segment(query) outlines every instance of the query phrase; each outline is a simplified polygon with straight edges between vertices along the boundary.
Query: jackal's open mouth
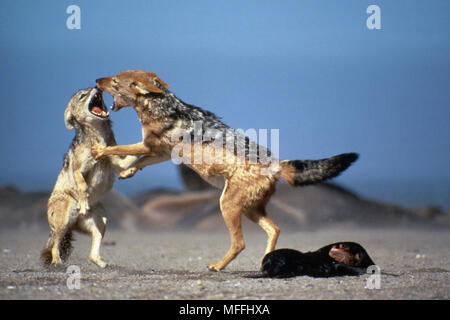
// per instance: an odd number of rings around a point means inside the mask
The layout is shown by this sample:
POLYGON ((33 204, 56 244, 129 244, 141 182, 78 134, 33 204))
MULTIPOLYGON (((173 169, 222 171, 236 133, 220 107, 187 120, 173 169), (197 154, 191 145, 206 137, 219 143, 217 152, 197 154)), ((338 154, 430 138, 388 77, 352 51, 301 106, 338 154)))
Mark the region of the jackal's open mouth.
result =
POLYGON ((108 118, 109 114, 109 113, 104 103, 102 96, 102 91, 98 90, 92 98, 89 104, 89 109, 90 113, 98 117, 103 118, 108 118))

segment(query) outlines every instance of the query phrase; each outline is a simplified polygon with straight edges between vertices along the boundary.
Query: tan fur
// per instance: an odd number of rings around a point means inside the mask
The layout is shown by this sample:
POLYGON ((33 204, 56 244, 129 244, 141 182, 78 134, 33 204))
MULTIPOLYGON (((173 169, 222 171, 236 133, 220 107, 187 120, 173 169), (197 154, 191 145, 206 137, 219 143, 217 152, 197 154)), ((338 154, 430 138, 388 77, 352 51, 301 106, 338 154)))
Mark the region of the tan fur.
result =
POLYGON ((280 161, 280 165, 282 168, 282 170, 280 172, 280 176, 285 180, 291 185, 294 186, 295 184, 295 175, 296 171, 295 168, 287 164, 287 161, 280 161))
MULTIPOLYGON (((198 164, 189 165, 206 180, 210 181, 222 176, 226 183, 220 201, 220 206, 223 217, 231 235, 231 248, 219 262, 209 264, 210 270, 221 270, 243 250, 245 245, 242 233, 241 220, 242 213, 261 227, 269 235, 265 253, 273 251, 275 247, 279 233, 279 228, 266 216, 265 207, 275 189, 274 185, 278 176, 261 175, 262 166, 266 168, 270 165, 239 163, 235 154, 223 149, 222 160, 233 158, 232 165, 225 161, 220 164, 205 160, 198 164)), ((158 76, 140 71, 126 71, 111 77, 97 80, 98 87, 113 95, 119 108, 132 104, 143 126, 143 141, 132 145, 108 147, 100 146, 95 146, 92 150, 97 159, 110 155, 126 154, 131 155, 145 155, 150 158, 165 159, 170 159, 170 152, 178 143, 171 140, 171 134, 174 130, 183 128, 183 123, 176 123, 173 130, 167 133, 163 130, 171 120, 155 117, 148 110, 154 102, 151 97, 143 96, 149 92, 161 92, 160 88, 155 89, 155 81, 167 88, 168 86, 158 76)), ((124 177, 130 177, 138 170, 148 165, 148 157, 138 162, 133 167, 120 175, 124 177)), ((199 151, 214 158, 216 153, 204 149, 208 146, 202 146, 199 151)), ((193 143, 191 147, 191 158, 195 158, 195 147, 193 143)))
POLYGON ((162 100, 160 93, 172 94, 163 90, 169 86, 155 74, 139 70, 127 70, 110 77, 102 78, 97 80, 97 86, 115 97, 113 110, 118 111, 121 107, 132 106, 135 110, 142 125, 143 141, 132 145, 108 147, 99 145, 92 148, 92 153, 98 160, 105 156, 122 154, 133 155, 143 155, 147 156, 121 175, 125 177, 131 177, 139 169, 150 163, 147 157, 156 158, 157 162, 170 159, 171 151, 176 148, 184 155, 193 159, 201 152, 200 163, 191 162, 190 167, 202 176, 206 180, 216 185, 220 185, 222 179, 224 187, 220 200, 220 206, 223 217, 231 236, 231 247, 222 259, 218 262, 209 264, 209 270, 221 270, 241 252, 245 246, 242 232, 241 219, 243 213, 251 220, 256 223, 267 233, 268 239, 265 253, 274 251, 280 230, 267 216, 265 209, 267 202, 275 190, 275 182, 281 177, 285 179, 291 184, 295 185, 295 169, 286 162, 274 162, 270 164, 250 163, 247 158, 242 164, 235 153, 224 149, 219 151, 223 153, 216 155, 214 150, 208 149, 209 144, 204 144, 199 148, 192 144, 186 148, 177 141, 171 141, 172 134, 177 130, 181 130, 189 125, 185 120, 166 117, 164 108, 158 108, 162 100), (212 161, 216 156, 226 161, 212 161), (263 170, 270 170, 271 174, 263 174, 263 170))
POLYGON ((41 257, 44 265, 62 263, 61 256, 67 257, 70 249, 70 235, 73 230, 90 234, 92 238, 92 245, 89 259, 100 267, 105 267, 106 263, 100 256, 100 244, 106 229, 105 211, 100 202, 101 198, 111 189, 115 178, 115 174, 128 168, 138 158, 134 156, 121 157, 117 156, 106 157, 98 161, 91 156, 91 146, 96 145, 116 145, 108 118, 102 119, 92 114, 89 110, 89 105, 95 94, 102 94, 96 89, 82 90, 73 96, 67 106, 65 113, 65 121, 68 129, 76 128, 77 134, 71 147, 65 157, 63 168, 59 174, 56 183, 48 201, 47 216, 50 228, 50 235, 41 257))

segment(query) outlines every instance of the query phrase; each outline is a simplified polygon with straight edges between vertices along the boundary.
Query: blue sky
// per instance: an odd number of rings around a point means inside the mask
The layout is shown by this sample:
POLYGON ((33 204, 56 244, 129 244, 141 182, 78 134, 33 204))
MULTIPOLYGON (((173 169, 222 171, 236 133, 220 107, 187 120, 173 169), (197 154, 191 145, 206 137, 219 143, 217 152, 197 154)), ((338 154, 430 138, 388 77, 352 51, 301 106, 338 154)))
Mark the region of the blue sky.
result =
MULTIPOLYGON (((213 111, 232 127, 246 129, 251 128, 280 129, 280 159, 314 159, 351 151, 360 152, 360 160, 335 181, 364 196, 413 206, 431 204, 450 208, 450 128, 450 39, 450 1, 322 1, 22 1, 0 1, 0 54, 2 58, 0 77, 0 143, 2 150, 0 160, 0 184, 14 184, 24 190, 51 190, 74 132, 65 130, 63 115, 68 100, 78 89, 96 85, 94 79, 128 69, 137 68, 155 72, 170 85, 173 92, 185 101, 213 111), (381 31, 366 28, 367 6, 377 4, 381 10, 381 31), (68 30, 66 8, 74 3, 81 8, 81 30, 68 30)), ((170 162, 146 168, 131 180, 117 182, 114 188, 127 194, 155 187, 181 187, 176 167, 170 162)), ((135 143, 141 140, 141 128, 134 111, 129 108, 111 115, 117 140, 121 144, 135 143)), ((106 102, 112 104, 111 96, 105 95, 106 102)))

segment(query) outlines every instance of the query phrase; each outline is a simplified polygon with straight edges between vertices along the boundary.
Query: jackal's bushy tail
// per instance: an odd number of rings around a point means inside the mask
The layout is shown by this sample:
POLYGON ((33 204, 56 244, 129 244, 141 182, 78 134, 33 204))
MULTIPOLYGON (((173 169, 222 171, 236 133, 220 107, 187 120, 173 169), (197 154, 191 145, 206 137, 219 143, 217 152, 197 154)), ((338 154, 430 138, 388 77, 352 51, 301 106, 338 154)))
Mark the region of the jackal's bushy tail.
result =
POLYGON ((290 184, 294 186, 300 186, 318 183, 331 178, 335 177, 350 166, 358 158, 358 154, 354 153, 346 153, 338 155, 329 158, 317 160, 285 160, 280 162, 281 170, 281 177, 287 181, 290 184))
MULTIPOLYGON (((73 238, 71 230, 68 230, 65 234, 60 244, 59 253, 60 251, 60 257, 62 261, 65 261, 70 255, 73 249, 72 244, 73 238)), ((52 260, 52 248, 54 243, 52 234, 51 232, 46 245, 44 249, 42 250, 40 260, 42 265, 47 267, 51 264, 52 260)))

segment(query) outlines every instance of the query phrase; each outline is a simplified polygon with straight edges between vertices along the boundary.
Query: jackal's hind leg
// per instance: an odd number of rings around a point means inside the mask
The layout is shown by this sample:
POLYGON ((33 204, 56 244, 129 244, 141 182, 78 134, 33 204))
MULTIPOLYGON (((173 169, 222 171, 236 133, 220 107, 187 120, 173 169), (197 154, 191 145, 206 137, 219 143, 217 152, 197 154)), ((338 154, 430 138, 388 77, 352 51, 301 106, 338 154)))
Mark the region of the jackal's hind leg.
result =
POLYGON ((243 193, 236 189, 229 187, 227 182, 226 184, 220 200, 220 206, 224 220, 230 233, 231 241, 231 247, 222 259, 221 261, 209 264, 208 267, 211 271, 218 271, 226 267, 245 247, 245 243, 243 238, 241 221, 242 209, 242 199, 238 196, 243 196, 243 193))
POLYGON ((51 231, 46 246, 41 254, 41 260, 44 265, 60 265, 68 258, 72 250, 71 242, 72 238, 72 227, 76 220, 77 212, 75 200, 68 197, 62 196, 52 198, 49 202, 49 206, 47 216, 51 231), (71 213, 75 211, 75 216, 71 213))
POLYGON ((265 255, 273 251, 276 245, 280 231, 280 229, 274 224, 272 220, 268 218, 266 213, 265 208, 259 208, 255 208, 245 212, 245 215, 252 221, 258 224, 266 233, 268 237, 265 253, 265 255))
POLYGON ((100 248, 102 239, 106 230, 106 218, 104 217, 105 211, 101 204, 96 204, 91 210, 89 215, 85 216, 80 216, 77 225, 78 230, 86 233, 90 234, 92 238, 92 242, 91 249, 89 257, 90 261, 102 268, 106 267, 107 263, 100 257, 100 248))

